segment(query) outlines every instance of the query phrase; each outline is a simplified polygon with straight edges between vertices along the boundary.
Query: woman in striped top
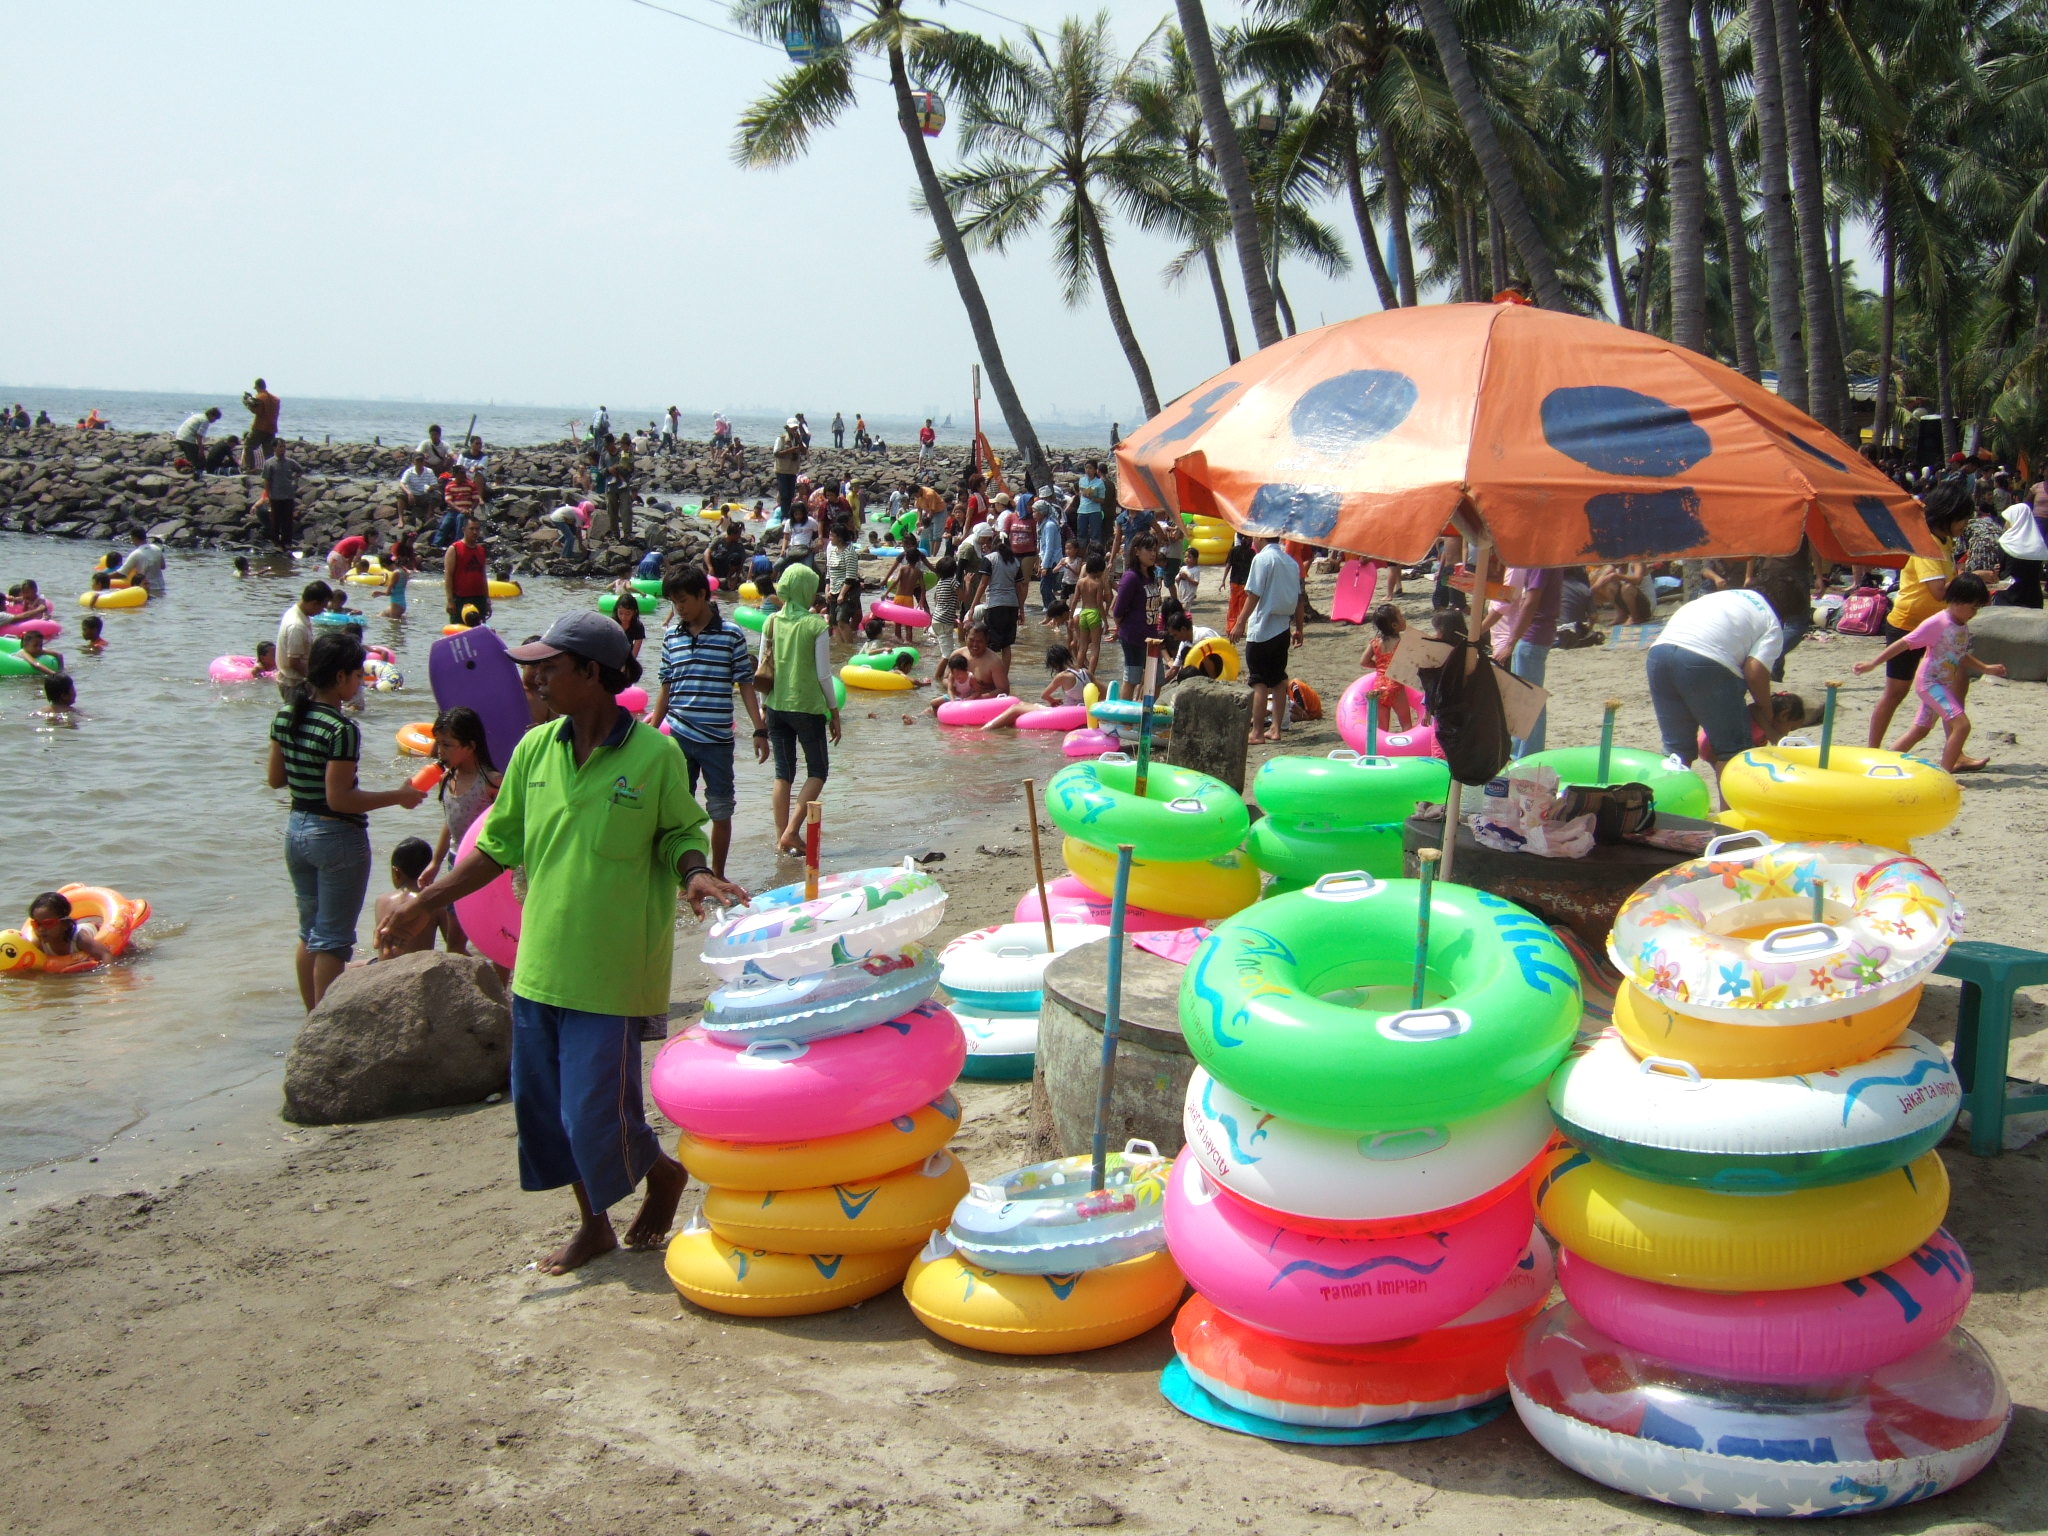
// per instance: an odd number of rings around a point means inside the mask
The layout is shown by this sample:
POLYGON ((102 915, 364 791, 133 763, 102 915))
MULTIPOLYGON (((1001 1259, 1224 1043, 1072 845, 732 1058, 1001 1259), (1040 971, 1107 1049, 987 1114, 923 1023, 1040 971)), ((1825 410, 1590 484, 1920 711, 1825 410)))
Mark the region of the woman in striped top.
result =
POLYGON ((426 796, 410 784, 375 793, 359 787, 360 731, 340 710, 361 691, 366 657, 354 631, 327 631, 314 641, 307 664, 307 681, 271 724, 268 782, 273 789, 289 788, 291 800, 286 836, 286 860, 297 902, 300 940, 295 960, 302 1000, 310 1012, 349 961, 372 867, 366 813, 389 805, 416 807, 426 796))

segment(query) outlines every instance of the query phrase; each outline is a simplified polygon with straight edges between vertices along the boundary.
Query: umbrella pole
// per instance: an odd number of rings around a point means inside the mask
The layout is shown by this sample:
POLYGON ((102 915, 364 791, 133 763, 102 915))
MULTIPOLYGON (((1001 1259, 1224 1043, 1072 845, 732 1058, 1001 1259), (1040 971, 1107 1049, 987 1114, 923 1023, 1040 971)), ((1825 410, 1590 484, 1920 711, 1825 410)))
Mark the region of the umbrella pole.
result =
POLYGON ((1100 1191, 1105 1187, 1109 1120, 1121 1015, 1122 957, 1125 930, 1128 889, 1134 851, 1132 844, 1120 844, 1112 898, 1102 1046, 1092 1149, 1091 1190, 1100 1191))
POLYGON ((1616 717, 1624 701, 1618 698, 1610 698, 1605 701, 1603 725, 1597 765, 1596 782, 1603 787, 1609 783, 1613 739, 1616 717))
POLYGON ((1826 696, 1818 763, 1819 768, 1824 771, 1828 768, 1837 713, 1838 694, 1842 684, 1840 680, 1829 680, 1825 682, 1826 696))
POLYGON ((1425 1001, 1432 881, 1440 855, 1436 851, 1424 850, 1418 855, 1420 885, 1417 947, 1410 1008, 1420 1009, 1425 1001))
POLYGON ((1024 781, 1028 821, 1029 821, 1035 882, 1048 953, 1054 952, 1055 947, 1052 923, 1044 876, 1040 833, 1036 808, 1035 780, 1027 777, 1024 781))
MULTIPOLYGON (((1445 804, 1445 825, 1441 845, 1440 879, 1452 879, 1455 853, 1461 816, 1462 784, 1453 776, 1445 804)), ((1480 532, 1467 539, 1474 575, 1472 610, 1474 616, 1483 613, 1491 555, 1490 541, 1480 532)))

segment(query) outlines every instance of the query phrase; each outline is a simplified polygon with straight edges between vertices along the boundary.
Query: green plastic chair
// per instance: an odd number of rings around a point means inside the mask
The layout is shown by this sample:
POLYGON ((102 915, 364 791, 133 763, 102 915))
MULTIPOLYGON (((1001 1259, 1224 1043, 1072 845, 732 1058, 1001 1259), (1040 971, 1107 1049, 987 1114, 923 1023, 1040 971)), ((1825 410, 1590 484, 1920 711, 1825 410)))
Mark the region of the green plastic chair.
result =
POLYGON ((1963 982, 1953 1058, 1971 1116, 1969 1149, 1974 1156, 1996 1156, 2003 1148, 2003 1126, 2006 1115, 2048 1108, 2048 1085, 2008 1086, 2007 1073, 2014 995, 2020 987, 2048 984, 2048 954, 1995 943, 1965 940, 1954 943, 1936 971, 1963 982))

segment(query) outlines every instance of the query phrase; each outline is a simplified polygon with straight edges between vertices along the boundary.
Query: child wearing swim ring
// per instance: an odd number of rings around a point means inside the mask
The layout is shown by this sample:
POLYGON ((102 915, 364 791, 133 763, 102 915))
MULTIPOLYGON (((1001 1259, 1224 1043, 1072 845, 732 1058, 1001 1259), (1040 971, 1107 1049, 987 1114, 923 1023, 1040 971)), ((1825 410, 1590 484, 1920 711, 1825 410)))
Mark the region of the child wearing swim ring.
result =
POLYGON ((1374 632, 1360 662, 1362 670, 1378 674, 1372 693, 1378 713, 1378 728, 1384 732, 1396 720, 1400 731, 1407 732, 1413 724, 1413 710, 1406 689, 1391 677, 1391 664, 1401 636, 1408 626, 1405 617, 1391 602, 1378 604, 1369 615, 1374 632))
POLYGON ((981 730, 993 730, 1012 726, 1019 717, 1035 708, 1079 705, 1085 703, 1085 690, 1092 680, 1089 673, 1075 664, 1070 650, 1066 645, 1052 644, 1046 651, 1046 665, 1051 677, 1041 694, 1039 705, 1033 705, 1020 700, 1006 707, 1003 712, 984 724, 981 730))
POLYGON ((270 641, 258 642, 255 650, 256 674, 260 677, 274 677, 277 670, 275 642, 270 641))
POLYGON ((25 934, 49 957, 84 954, 103 964, 111 963, 114 957, 110 950, 98 941, 93 928, 83 925, 74 917, 70 899, 58 891, 45 891, 32 899, 25 934))

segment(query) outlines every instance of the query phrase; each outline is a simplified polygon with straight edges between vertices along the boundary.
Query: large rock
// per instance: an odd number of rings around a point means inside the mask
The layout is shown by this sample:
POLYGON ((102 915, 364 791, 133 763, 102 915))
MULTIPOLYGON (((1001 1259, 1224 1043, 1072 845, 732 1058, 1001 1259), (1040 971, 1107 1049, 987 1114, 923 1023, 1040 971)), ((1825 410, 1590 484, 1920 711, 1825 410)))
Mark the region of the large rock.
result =
POLYGON ((1170 763, 1217 777, 1242 795, 1245 785, 1248 735, 1251 721, 1251 696, 1247 687, 1193 676, 1174 686, 1169 699, 1174 713, 1170 741, 1165 757, 1170 763))
POLYGON ((1972 655, 1988 664, 2005 663, 2013 680, 2048 682, 2048 611, 2013 607, 1992 606, 1982 609, 1970 625, 1972 655))
POLYGON ((284 1118, 303 1125, 351 1122, 475 1102, 508 1087, 511 1035, 508 1003, 495 969, 481 958, 436 951, 417 953, 344 971, 307 1019, 295 1041, 286 1066, 284 1118))

